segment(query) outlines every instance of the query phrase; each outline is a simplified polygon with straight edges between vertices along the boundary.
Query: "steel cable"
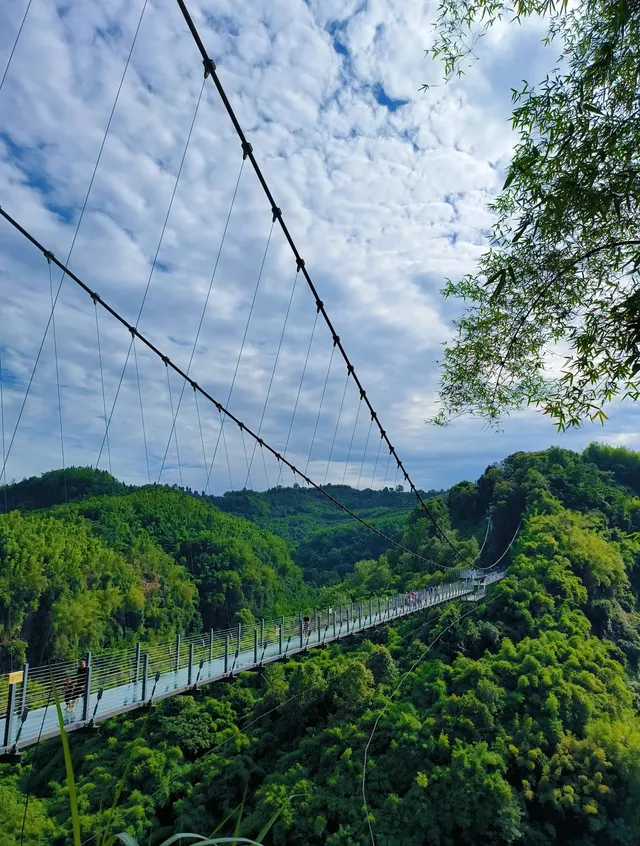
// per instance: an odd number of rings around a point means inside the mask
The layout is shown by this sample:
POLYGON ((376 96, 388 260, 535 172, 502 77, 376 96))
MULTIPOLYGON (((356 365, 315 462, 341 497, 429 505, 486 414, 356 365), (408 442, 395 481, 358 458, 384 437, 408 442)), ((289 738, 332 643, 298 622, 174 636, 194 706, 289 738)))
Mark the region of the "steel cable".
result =
POLYGON ((350 442, 344 469, 343 476, 342 484, 344 485, 345 483, 351 452, 353 445, 361 408, 362 406, 362 398, 361 396, 358 403, 357 412, 350 442))
POLYGON ((0 93, 3 86, 16 49, 19 40, 25 23, 32 4, 32 0, 29 0, 27 5, 21 22, 18 30, 11 50, 0 82, 0 93))
MULTIPOLYGON (((295 466, 249 428, 235 415, 190 377, 144 335, 83 282, 77 275, 56 258, 50 252, 52 262, 56 264, 91 297, 95 300, 153 353, 210 402, 223 414, 267 450, 278 460, 339 508, 382 538, 391 545, 426 563, 435 564, 432 560, 427 559, 398 543, 357 515, 295 466)), ((48 251, 25 229, 0 206, 0 215, 44 254, 48 251)), ((435 565, 447 569, 458 569, 455 566, 435 565)), ((327 373, 327 380, 333 358, 332 354, 327 373)))
MULTIPOLYGON (((104 420, 106 433, 107 416, 105 387, 100 335, 97 303, 94 301, 95 323, 96 327, 97 345, 100 373, 101 388, 104 420)), ((112 475, 112 467, 110 445, 109 440, 107 436, 107 451, 109 471, 112 475)))
POLYGON ((215 86, 232 123, 241 142, 243 151, 250 161, 257 177, 270 205, 273 216, 277 219, 294 256, 298 267, 302 272, 318 308, 321 313, 330 332, 335 346, 337 346, 365 402, 383 437, 386 441, 397 462, 398 466, 420 505, 434 525, 442 538, 464 562, 466 559, 440 526, 411 479, 381 424, 373 407, 352 364, 320 298, 303 260, 283 218, 281 209, 276 205, 274 198, 254 155, 252 146, 247 140, 216 71, 216 66, 209 56, 191 16, 183 0, 176 0, 182 13, 188 28, 201 55, 205 72, 205 79, 210 78, 215 86))
MULTIPOLYGON (((273 218, 262 258, 246 324, 241 342, 240 348, 233 375, 227 400, 227 405, 231 404, 230 403, 246 341, 264 268, 272 237, 275 221, 273 218)), ((212 471, 221 437, 224 439, 224 419, 221 422, 221 429, 218 435, 211 463, 205 492, 208 490, 209 478, 212 471)), ((229 468, 229 475, 231 480, 231 472, 229 468)), ((246 158, 243 154, 243 163, 246 158)))
MULTIPOLYGON (((296 271, 293 284, 286 311, 283 326, 278 345, 270 379, 257 432, 259 438, 264 420, 277 367, 286 330, 292 304, 296 289, 299 272, 296 271)), ((254 445, 248 472, 250 472, 253 462, 258 442, 256 441, 254 445)))
MULTIPOLYGON (((295 419, 297 409, 302 389, 308 363, 313 342, 318 319, 319 312, 316 310, 313 326, 300 380, 291 419, 283 452, 283 456, 286 458, 289 443, 295 419)), ((279 472, 277 484, 281 482, 283 468, 281 464, 279 472)))
MULTIPOLYGON (((191 369, 202 327, 206 313, 223 248, 225 242, 230 220, 234 207, 240 181, 244 167, 245 158, 242 157, 240 168, 233 192, 229 210, 227 215, 213 269, 211 274, 208 288, 194 340, 186 372, 189 374, 191 369)), ((167 455, 177 416, 179 412, 187 382, 183 382, 182 387, 177 405, 175 417, 173 418, 172 427, 167 443, 158 478, 159 483, 167 455)))
POLYGON ((310 461, 317 432, 327 387, 335 352, 335 343, 332 348, 326 375, 321 395, 320 403, 314 428, 310 449, 309 451, 305 468, 305 475, 307 474, 310 461))
POLYGON ((136 343, 134 337, 132 346, 134 355, 134 361, 139 402, 143 438, 147 471, 148 483, 151 484, 150 464, 147 439, 143 404, 139 371, 136 343))
POLYGON ((2 448, 2 457, 3 463, 2 472, 0 475, 0 483, 3 487, 4 499, 4 507, 5 513, 8 513, 8 494, 5 469, 6 464, 5 429, 4 402, 4 390, 3 361, 2 357, 3 353, 3 347, 0 343, 0 417, 2 448))
POLYGON ((349 372, 347 374, 338 413, 336 424, 334 431, 332 440, 324 478, 323 485, 326 485, 329 470, 333 453, 336 438, 342 414, 346 393, 349 383, 349 372))
POLYGON ((55 317, 53 291, 53 283, 51 271, 51 261, 47 258, 50 295, 52 314, 52 330, 54 354, 58 405, 60 435, 62 470, 64 495, 65 505, 68 501, 67 483, 65 469, 65 461, 64 438, 60 380, 58 354, 56 326, 55 317))
MULTIPOLYGON (((154 256, 141 303, 134 328, 138 326, 144 309, 158 257, 164 238, 169 218, 173 205, 193 131, 204 89, 204 80, 199 93, 176 177, 174 183, 169 203, 154 256)), ((97 468, 105 444, 105 440, 111 423, 135 339, 134 333, 132 332, 131 340, 120 376, 113 403, 111 409, 107 426, 107 430, 103 439, 96 464, 97 468)))

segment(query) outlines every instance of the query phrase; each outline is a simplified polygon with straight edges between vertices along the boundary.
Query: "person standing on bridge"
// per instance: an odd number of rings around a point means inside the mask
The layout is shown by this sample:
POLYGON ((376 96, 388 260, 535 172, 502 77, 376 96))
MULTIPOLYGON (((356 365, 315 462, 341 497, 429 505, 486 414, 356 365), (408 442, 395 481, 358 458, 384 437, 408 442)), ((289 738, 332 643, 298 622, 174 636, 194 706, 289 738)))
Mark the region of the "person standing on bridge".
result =
POLYGON ((87 677, 88 671, 86 658, 81 658, 76 674, 75 684, 73 688, 73 698, 68 709, 69 711, 74 711, 76 706, 77 700, 83 696, 86 690, 87 677))

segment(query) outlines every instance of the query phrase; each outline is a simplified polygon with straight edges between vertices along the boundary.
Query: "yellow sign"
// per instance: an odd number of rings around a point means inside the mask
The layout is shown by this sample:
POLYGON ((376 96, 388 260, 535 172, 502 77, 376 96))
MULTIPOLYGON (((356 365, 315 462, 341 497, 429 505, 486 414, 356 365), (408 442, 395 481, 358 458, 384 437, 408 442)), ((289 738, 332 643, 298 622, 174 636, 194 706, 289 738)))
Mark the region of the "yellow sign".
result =
POLYGON ((23 682, 23 670, 12 672, 8 674, 8 684, 17 684, 23 682))

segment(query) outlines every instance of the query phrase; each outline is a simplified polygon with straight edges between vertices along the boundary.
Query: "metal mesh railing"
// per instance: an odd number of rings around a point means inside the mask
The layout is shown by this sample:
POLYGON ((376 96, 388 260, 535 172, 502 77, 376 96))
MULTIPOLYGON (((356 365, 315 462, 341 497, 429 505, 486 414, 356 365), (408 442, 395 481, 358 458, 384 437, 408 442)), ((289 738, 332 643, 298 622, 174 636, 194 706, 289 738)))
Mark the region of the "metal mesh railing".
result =
MULTIPOLYGON (((43 714, 43 726, 55 734, 53 699, 54 686, 65 712, 65 721, 76 726, 139 705, 156 693, 166 695, 218 678, 325 643, 460 596, 475 595, 475 582, 458 581, 432 588, 389 596, 367 598, 363 601, 270 620, 259 620, 253 625, 196 633, 162 642, 140 643, 135 646, 86 656, 86 667, 70 661, 35 667, 24 666, 24 672, 0 679, 0 740, 8 748, 18 743, 26 746, 40 717, 26 721, 28 714, 43 714)), ((502 577, 501 573, 484 576, 484 583, 488 584, 502 577)))

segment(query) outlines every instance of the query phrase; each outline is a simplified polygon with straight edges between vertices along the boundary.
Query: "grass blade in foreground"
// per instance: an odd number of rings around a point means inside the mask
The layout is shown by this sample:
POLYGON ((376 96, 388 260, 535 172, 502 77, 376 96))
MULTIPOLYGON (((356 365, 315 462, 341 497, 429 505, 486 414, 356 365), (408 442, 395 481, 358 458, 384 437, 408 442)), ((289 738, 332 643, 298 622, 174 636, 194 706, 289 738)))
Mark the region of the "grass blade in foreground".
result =
POLYGON ((69 795, 74 846, 81 846, 80 831, 80 822, 75 781, 69 747, 68 738, 65 727, 59 698, 55 684, 53 674, 51 674, 51 681, 63 750, 69 795))

